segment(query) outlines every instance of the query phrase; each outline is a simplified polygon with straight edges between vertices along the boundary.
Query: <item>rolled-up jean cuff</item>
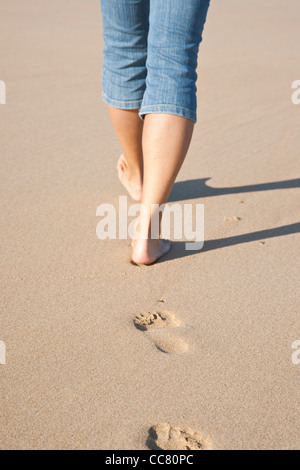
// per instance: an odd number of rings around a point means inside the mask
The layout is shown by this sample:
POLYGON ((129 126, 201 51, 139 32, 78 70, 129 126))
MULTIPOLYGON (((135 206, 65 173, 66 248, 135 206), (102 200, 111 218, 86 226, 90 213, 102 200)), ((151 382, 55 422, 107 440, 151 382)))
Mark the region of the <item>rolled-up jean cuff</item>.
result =
POLYGON ((142 97, 140 100, 132 101, 120 101, 109 98, 103 91, 102 94, 102 100, 107 104, 113 107, 120 109, 130 110, 135 109, 140 109, 142 102, 142 97))
POLYGON ((192 120, 195 124, 197 121, 197 115, 194 111, 187 108, 174 105, 164 104, 157 105, 152 105, 142 106, 139 112, 139 115, 143 121, 146 114, 168 114, 177 115, 192 120))

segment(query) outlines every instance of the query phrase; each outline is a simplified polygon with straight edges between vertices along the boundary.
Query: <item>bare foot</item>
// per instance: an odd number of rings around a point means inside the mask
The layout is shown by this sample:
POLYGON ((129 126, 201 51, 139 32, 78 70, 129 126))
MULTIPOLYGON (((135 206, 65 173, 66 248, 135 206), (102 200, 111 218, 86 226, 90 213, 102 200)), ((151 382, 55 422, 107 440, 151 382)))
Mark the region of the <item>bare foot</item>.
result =
POLYGON ((141 201, 142 195, 142 182, 141 177, 137 171, 132 171, 128 165, 127 161, 124 155, 122 153, 117 164, 118 176, 121 182, 132 198, 136 201, 141 201))
POLYGON ((168 253, 171 247, 171 242, 167 240, 161 239, 139 239, 133 241, 132 245, 133 249, 132 256, 132 260, 135 264, 140 265, 149 265, 154 263, 163 256, 168 253))

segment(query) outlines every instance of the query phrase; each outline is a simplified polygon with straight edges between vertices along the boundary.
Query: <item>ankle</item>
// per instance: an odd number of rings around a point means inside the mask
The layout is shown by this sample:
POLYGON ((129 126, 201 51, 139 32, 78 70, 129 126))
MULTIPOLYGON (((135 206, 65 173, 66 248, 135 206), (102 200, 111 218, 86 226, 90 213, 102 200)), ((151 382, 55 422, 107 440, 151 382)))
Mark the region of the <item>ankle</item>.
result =
POLYGON ((129 171, 133 174, 137 175, 141 175, 142 173, 142 161, 143 161, 142 157, 138 154, 129 154, 123 153, 123 156, 126 162, 126 166, 129 171))

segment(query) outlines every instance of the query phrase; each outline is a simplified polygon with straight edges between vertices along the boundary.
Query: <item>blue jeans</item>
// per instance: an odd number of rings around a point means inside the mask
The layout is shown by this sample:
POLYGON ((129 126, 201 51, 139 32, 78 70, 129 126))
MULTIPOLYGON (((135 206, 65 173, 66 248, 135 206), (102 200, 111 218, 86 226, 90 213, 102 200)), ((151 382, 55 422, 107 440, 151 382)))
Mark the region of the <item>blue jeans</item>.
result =
POLYGON ((104 45, 104 57, 102 81, 102 97, 104 102, 115 108, 124 109, 138 109, 142 120, 147 113, 163 113, 179 115, 197 122, 197 103, 196 90, 198 53, 210 0, 101 0, 103 23, 104 45))

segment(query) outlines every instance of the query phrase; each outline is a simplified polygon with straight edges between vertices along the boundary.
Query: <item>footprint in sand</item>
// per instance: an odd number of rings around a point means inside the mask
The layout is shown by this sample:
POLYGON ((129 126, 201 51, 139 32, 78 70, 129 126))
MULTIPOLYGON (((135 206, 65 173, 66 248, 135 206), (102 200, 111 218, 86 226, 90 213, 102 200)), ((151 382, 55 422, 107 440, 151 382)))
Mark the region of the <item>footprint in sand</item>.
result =
POLYGON ((158 312, 160 311, 155 311, 150 313, 137 315, 134 320, 134 323, 137 328, 143 331, 154 329, 165 328, 172 328, 180 326, 180 322, 173 313, 166 311, 158 312))
POLYGON ((150 313, 137 315, 134 320, 135 327, 141 330, 149 332, 148 336, 154 343, 157 348, 161 351, 168 354, 182 354, 188 351, 189 345, 184 340, 177 336, 165 331, 156 331, 161 329, 178 327, 181 323, 173 313, 165 311, 159 312, 158 310, 150 313))
POLYGON ((212 450, 211 444, 209 440, 203 436, 200 432, 194 431, 188 428, 184 429, 180 427, 173 427, 166 423, 162 423, 150 428, 147 443, 148 449, 153 450, 212 450))

